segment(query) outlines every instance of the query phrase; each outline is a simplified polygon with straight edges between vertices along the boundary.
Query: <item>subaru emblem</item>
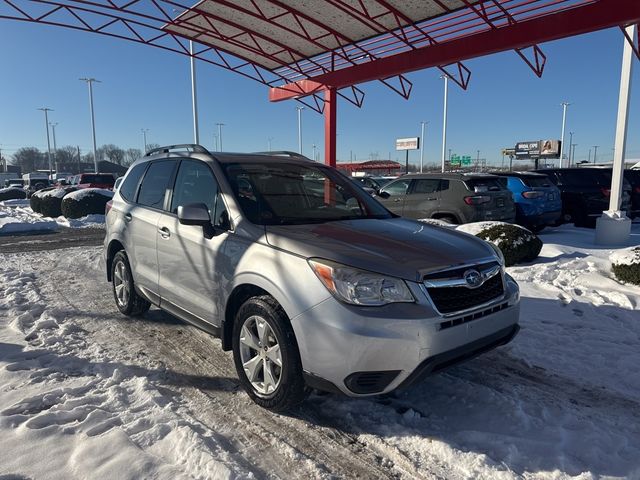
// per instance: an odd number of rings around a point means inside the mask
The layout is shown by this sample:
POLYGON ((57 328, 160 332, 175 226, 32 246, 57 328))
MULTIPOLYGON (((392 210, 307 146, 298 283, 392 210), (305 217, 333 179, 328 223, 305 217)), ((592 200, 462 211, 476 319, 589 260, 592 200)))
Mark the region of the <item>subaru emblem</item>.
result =
POLYGON ((471 269, 464 272, 463 277, 469 289, 470 288, 477 288, 481 286, 484 282, 484 278, 480 272, 474 269, 471 269))

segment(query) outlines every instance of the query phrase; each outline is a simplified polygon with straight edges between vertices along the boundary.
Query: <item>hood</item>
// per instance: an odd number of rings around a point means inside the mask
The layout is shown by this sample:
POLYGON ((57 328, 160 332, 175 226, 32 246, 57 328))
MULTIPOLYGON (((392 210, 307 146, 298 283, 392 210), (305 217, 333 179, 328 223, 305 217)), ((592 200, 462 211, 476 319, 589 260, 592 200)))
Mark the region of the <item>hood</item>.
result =
POLYGON ((359 220, 332 222, 321 224, 281 226, 266 226, 266 238, 268 243, 277 248, 307 258, 318 257, 366 270, 397 277, 412 281, 421 281, 422 277, 427 273, 449 267, 472 263, 495 256, 495 252, 486 242, 473 236, 446 228, 401 218, 382 220, 363 219, 359 220))

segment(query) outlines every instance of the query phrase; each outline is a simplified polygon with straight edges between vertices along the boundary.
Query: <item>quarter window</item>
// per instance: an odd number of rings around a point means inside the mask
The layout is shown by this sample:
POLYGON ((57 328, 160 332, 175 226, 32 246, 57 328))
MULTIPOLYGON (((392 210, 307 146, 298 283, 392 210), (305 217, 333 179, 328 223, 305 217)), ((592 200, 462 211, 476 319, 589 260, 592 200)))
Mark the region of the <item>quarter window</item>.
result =
POLYGON ((147 206, 158 209, 162 209, 164 205, 164 201, 175 166, 175 161, 159 161, 151 164, 148 169, 143 179, 138 196, 138 203, 147 206))
MULTIPOLYGON (((119 190, 120 195, 127 201, 134 201, 137 188, 141 178, 148 164, 149 163, 140 163, 132 168, 130 172, 128 173, 119 190)), ((72 184, 75 185, 78 183, 78 176, 74 176, 72 184)))

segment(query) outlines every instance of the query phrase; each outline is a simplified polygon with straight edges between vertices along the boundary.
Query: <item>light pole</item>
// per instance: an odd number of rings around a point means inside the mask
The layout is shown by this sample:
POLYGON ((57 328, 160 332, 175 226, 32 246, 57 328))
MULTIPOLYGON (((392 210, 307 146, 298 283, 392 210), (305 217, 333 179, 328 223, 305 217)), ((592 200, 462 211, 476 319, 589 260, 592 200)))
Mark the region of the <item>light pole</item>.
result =
POLYGON ((571 154, 569 166, 570 168, 575 162, 575 147, 578 145, 574 143, 575 144, 571 144, 571 154))
POLYGON ((53 159, 55 167, 56 172, 58 172, 57 157, 57 150, 56 135, 55 128, 58 124, 58 122, 55 123, 51 122, 49 123, 50 125, 52 130, 53 142, 53 159))
POLYGON ((44 112, 45 116, 45 122, 47 142, 48 152, 48 157, 49 175, 53 174, 52 173, 52 167, 51 152, 50 143, 49 128, 48 115, 48 111, 53 111, 52 109, 45 107, 41 108, 37 109, 40 110, 44 112))
POLYGON ((189 40, 189 45, 190 58, 191 76, 192 102, 193 125, 194 133, 194 140, 195 144, 199 144, 199 129, 198 120, 197 101, 196 78, 196 70, 194 52, 193 45, 193 41, 189 40))
POLYGON ((272 142, 274 139, 274 137, 268 137, 268 151, 272 151, 272 142))
POLYGON ((296 106, 298 122, 298 141, 299 153, 302 154, 302 139, 301 120, 301 113, 304 108, 300 106, 296 106))
POLYGON ((567 151, 569 152, 568 157, 568 167, 571 167, 572 162, 571 155, 571 148, 573 141, 573 136, 574 132, 569 132, 570 136, 569 150, 567 151))
POLYGON ((444 93, 443 124, 442 147, 441 170, 443 172, 445 172, 445 164, 446 144, 447 122, 447 111, 448 89, 448 75, 443 75, 440 77, 444 79, 444 93))
POLYGON ((149 130, 149 129, 142 128, 141 131, 143 135, 143 139, 144 147, 143 156, 146 154, 147 150, 147 137, 146 135, 149 130))
POLYGON ((96 143, 95 126, 95 118, 94 114, 93 99, 92 86, 93 82, 102 83, 94 78, 80 78, 81 81, 85 81, 88 85, 89 90, 90 108, 92 131, 93 154, 94 158, 94 165, 95 173, 98 173, 98 164, 96 143))
POLYGON ((216 133, 214 133, 214 151, 218 151, 218 134, 216 133))
POLYGON ((425 131, 425 127, 428 123, 428 121, 421 121, 421 133, 420 144, 421 148, 420 155, 420 173, 424 172, 423 171, 424 157, 424 143, 425 131))
POLYGON ((597 156, 597 150, 599 146, 600 145, 595 145, 593 146, 594 150, 593 163, 596 164, 597 156))
POLYGON ((313 156, 313 160, 316 161, 316 145, 314 144, 312 144, 313 156))
POLYGON ((566 113, 567 107, 571 104, 565 101, 561 103, 561 104, 563 108, 562 127, 561 135, 560 158, 560 167, 564 166, 563 165, 564 142, 565 133, 566 117, 566 113))
POLYGON ((216 124, 218 128, 218 137, 219 151, 223 151, 222 142, 222 127, 226 125, 223 123, 216 123, 216 124))
POLYGON ((589 149, 588 159, 588 163, 592 162, 591 161, 591 149, 589 149))

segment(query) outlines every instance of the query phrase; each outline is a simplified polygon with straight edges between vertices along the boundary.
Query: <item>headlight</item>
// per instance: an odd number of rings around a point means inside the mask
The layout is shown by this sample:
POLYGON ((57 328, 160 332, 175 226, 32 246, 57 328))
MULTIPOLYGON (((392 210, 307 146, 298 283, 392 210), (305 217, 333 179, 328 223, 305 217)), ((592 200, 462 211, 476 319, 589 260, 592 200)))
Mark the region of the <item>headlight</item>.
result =
POLYGON ((505 264, 505 261, 504 256, 500 249, 493 243, 489 241, 486 242, 492 247, 495 252, 497 257, 498 257, 500 263, 504 268, 505 264))
POLYGON ((316 259, 311 259, 309 264, 318 277, 329 291, 338 299, 348 304, 367 306, 379 306, 391 303, 411 303, 415 301, 404 280, 357 269, 328 261, 316 259))

